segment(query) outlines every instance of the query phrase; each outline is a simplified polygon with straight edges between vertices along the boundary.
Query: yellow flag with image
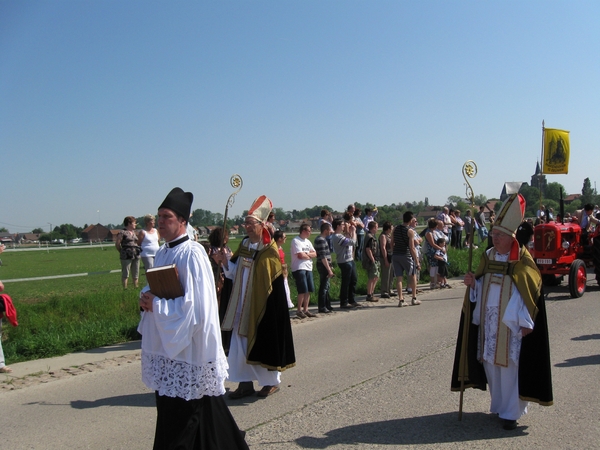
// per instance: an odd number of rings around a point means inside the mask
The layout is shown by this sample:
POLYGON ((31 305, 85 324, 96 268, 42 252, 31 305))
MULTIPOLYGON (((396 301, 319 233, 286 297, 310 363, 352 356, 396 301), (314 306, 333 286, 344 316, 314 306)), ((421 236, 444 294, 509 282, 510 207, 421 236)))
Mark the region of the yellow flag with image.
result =
POLYGON ((567 174, 570 154, 569 131, 545 128, 544 131, 544 142, 542 164, 542 174, 567 174))

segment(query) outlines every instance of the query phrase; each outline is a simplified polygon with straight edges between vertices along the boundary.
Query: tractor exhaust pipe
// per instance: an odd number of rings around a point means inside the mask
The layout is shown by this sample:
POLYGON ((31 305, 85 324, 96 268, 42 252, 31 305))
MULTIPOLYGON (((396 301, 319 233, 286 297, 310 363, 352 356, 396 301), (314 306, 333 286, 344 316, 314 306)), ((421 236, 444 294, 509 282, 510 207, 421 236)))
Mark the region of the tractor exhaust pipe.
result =
POLYGON ((564 204, 562 188, 560 188, 560 202, 559 200, 560 206, 560 223, 564 224, 564 204))

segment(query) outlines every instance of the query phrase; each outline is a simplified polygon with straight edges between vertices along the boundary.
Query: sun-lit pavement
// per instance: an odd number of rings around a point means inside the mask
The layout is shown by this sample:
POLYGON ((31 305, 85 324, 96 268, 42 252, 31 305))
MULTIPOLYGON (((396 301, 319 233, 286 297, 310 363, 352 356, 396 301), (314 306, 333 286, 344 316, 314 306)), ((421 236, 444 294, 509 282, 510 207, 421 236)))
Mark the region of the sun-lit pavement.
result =
MULTIPOLYGON (((600 391, 597 387, 600 361, 600 290, 590 280, 587 293, 581 299, 569 299, 567 288, 554 288, 549 294, 547 305, 550 329, 555 405, 546 409, 532 404, 529 414, 520 419, 518 430, 505 432, 497 418, 487 413, 489 405, 488 393, 470 390, 465 393, 463 421, 457 421, 458 395, 448 389, 460 308, 464 290, 457 281, 454 288, 441 291, 423 291, 422 305, 398 308, 396 299, 382 301, 354 311, 344 311, 315 319, 293 320, 298 366, 283 373, 281 391, 265 400, 254 397, 228 402, 241 428, 247 430, 247 441, 253 449, 321 448, 506 448, 597 448, 600 441, 600 391)), ((2 446, 8 448, 71 448, 146 449, 151 447, 155 417, 153 394, 142 385, 136 348, 115 348, 79 355, 68 361, 47 361, 48 366, 88 364, 83 370, 73 370, 56 381, 49 379, 12 390, 0 389, 2 446), (89 364, 107 358, 113 363, 89 364), (117 360, 111 357, 124 350, 117 360)))

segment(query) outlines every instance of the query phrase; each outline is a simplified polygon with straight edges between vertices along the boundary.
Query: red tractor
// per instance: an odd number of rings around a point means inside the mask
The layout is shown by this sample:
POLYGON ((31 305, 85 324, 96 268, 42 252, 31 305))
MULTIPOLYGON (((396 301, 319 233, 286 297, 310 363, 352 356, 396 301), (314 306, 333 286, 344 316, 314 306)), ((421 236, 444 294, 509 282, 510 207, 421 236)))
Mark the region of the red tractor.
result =
POLYGON ((565 223, 549 222, 537 225, 534 229, 534 236, 533 247, 530 246, 530 251, 542 275, 543 283, 550 286, 557 286, 562 282, 564 275, 568 275, 568 282, 571 297, 576 298, 581 297, 586 290, 587 274, 587 267, 595 267, 596 279, 600 282, 600 229, 587 233, 576 223, 565 223))

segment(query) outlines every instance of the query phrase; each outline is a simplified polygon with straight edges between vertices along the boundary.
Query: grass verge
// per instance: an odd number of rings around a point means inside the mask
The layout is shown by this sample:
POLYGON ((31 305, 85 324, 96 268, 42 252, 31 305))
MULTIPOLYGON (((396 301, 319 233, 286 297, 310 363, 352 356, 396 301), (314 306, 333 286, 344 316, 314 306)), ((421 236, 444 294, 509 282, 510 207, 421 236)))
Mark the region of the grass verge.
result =
MULTIPOLYGON (((5 322, 2 335, 2 344, 7 362, 12 363, 55 356, 128 341, 140 338, 136 330, 139 320, 138 289, 123 290, 120 284, 120 274, 102 274, 79 277, 45 280, 5 283, 5 290, 13 299, 18 312, 19 326, 14 328, 5 322)), ((119 268, 118 253, 109 249, 91 248, 89 249, 40 251, 30 252, 6 252, 2 255, 3 265, 1 274, 3 279, 32 277, 108 271, 119 268)), ((468 251, 449 249, 449 265, 450 277, 462 276, 468 269, 468 251)), ((357 295, 366 295, 367 276, 361 264, 357 262, 358 281, 357 295)), ((330 295, 333 301, 339 299, 341 272, 336 265, 335 270, 336 275, 331 281, 330 295)), ((297 293, 296 287, 290 274, 291 299, 296 303, 297 293)), ((483 249, 474 250, 472 266, 476 267, 483 249)), ((421 283, 427 283, 430 277, 425 269, 421 275, 421 283)), ((319 276, 314 266, 315 289, 318 290, 319 276)), ((311 295, 311 304, 317 304, 317 291, 311 295)), ((285 249, 288 264, 291 258, 288 243, 285 249)), ((145 286, 145 276, 140 277, 140 286, 145 286)))

